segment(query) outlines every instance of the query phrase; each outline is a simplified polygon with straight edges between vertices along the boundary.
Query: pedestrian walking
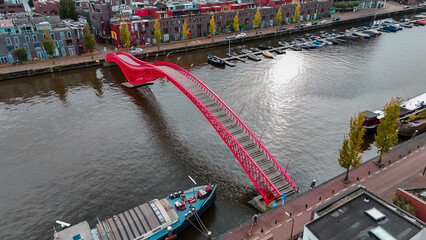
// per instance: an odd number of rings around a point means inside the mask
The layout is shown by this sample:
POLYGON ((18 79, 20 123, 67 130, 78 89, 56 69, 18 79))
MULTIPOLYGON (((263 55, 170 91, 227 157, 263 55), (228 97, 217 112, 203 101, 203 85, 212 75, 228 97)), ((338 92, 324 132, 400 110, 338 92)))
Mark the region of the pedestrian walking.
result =
POLYGON ((257 218, 258 218, 257 214, 254 214, 252 220, 252 225, 255 225, 257 222, 257 218))

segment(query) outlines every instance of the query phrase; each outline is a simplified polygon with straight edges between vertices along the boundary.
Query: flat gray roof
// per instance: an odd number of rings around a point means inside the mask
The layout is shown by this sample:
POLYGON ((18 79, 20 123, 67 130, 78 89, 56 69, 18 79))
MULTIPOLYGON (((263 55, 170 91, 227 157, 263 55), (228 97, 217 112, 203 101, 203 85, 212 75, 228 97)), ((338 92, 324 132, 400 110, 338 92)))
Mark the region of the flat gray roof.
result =
POLYGON ((359 239, 378 239, 369 232, 380 226, 386 232, 395 238, 401 240, 408 240, 420 232, 423 228, 415 224, 395 210, 392 206, 388 206, 377 200, 371 195, 366 192, 362 193, 351 199, 344 201, 345 199, 336 200, 336 202, 344 202, 330 209, 326 206, 327 212, 318 218, 307 224, 306 227, 317 237, 322 240, 359 239), (377 221, 365 212, 374 208, 385 217, 377 221))

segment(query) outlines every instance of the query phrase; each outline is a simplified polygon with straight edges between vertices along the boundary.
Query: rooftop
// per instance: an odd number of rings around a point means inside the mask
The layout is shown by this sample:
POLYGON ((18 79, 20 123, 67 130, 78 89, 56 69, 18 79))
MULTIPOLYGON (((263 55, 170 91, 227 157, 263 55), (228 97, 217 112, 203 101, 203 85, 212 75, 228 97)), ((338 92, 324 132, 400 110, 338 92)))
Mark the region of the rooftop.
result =
POLYGON ((419 235, 426 234, 426 231, 424 223, 383 200, 362 187, 355 191, 315 210, 317 218, 305 226, 319 239, 325 239, 329 240, 338 239, 396 239, 402 240, 415 239, 421 239, 419 235))

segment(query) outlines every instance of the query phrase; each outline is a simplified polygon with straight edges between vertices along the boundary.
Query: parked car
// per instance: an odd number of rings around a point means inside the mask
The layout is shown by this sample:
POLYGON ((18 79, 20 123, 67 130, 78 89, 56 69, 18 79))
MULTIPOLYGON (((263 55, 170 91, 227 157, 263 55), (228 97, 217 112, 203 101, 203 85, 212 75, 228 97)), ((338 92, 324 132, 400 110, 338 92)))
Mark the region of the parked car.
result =
POLYGON ((409 7, 410 6, 406 5, 405 4, 404 9, 408 9, 409 7))
POLYGON ((238 33, 240 34, 236 35, 236 38, 242 38, 246 37, 246 33, 238 33))
POLYGON ((334 18, 333 17, 333 21, 340 21, 340 18, 338 17, 334 18))
POLYGON ((321 24, 326 24, 327 22, 327 20, 323 20, 322 19, 321 24))
POLYGON ((300 24, 296 27, 301 28, 305 27, 305 24, 300 24))
POLYGON ((237 37, 234 35, 230 35, 225 38, 229 40, 231 39, 235 39, 237 37))
POLYGON ((282 31, 283 31, 287 29, 287 27, 280 27, 279 30, 282 31))
POLYGON ((309 22, 305 25, 308 26, 312 26, 312 23, 309 22))
POLYGON ((317 22, 312 22, 312 25, 317 25, 319 23, 317 22))
POLYGON ((130 53, 135 54, 142 54, 143 53, 143 49, 139 48, 136 48, 130 51, 132 52, 130 53))

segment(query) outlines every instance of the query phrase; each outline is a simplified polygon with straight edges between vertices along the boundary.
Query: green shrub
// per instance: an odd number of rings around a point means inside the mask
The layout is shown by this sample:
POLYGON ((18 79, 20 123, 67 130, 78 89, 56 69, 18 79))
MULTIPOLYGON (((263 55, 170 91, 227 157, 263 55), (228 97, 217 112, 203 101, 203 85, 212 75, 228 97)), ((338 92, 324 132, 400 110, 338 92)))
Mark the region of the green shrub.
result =
POLYGON ((393 198, 393 203, 404 210, 413 215, 415 215, 415 208, 412 206, 410 201, 405 199, 405 198, 398 196, 397 196, 393 198))

